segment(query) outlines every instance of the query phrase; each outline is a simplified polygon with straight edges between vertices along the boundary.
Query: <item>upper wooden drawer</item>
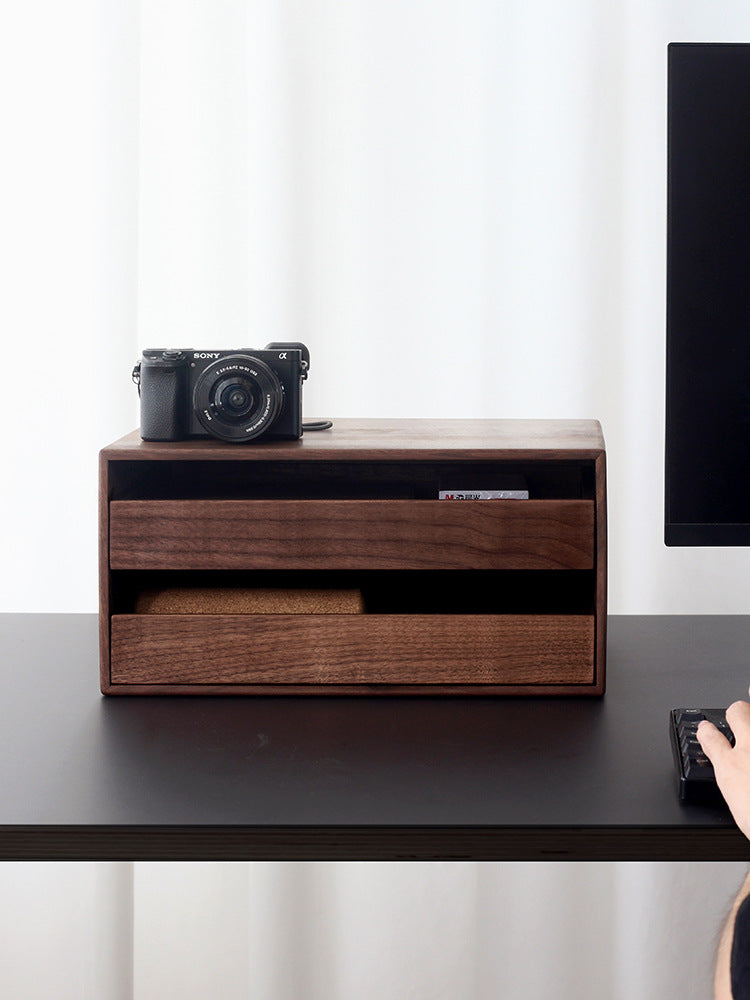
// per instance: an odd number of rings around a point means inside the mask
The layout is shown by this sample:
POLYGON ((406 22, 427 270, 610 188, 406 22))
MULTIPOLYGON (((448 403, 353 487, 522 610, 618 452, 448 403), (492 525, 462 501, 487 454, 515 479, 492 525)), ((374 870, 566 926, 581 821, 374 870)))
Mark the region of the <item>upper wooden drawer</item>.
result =
POLYGON ((111 569, 270 569, 591 569, 594 564, 594 502, 586 500, 469 501, 395 500, 139 500, 110 502, 109 560, 111 569))

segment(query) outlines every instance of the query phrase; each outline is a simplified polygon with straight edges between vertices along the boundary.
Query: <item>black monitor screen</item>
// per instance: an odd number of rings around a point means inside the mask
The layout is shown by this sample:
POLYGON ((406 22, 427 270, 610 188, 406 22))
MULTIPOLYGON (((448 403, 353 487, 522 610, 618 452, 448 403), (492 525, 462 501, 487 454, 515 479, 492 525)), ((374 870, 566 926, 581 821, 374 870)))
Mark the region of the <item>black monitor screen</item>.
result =
POLYGON ((671 44, 668 59, 668 175, 666 493, 665 541, 670 545, 750 545, 750 44, 671 44))

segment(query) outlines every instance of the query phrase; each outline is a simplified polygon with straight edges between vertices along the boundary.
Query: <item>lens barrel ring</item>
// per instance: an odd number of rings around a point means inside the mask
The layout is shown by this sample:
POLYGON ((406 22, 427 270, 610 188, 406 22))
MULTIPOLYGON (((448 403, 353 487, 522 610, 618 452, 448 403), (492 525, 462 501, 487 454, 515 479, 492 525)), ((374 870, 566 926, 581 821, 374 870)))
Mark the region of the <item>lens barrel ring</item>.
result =
POLYGON ((196 380, 193 395, 194 412, 198 420, 209 435, 225 441, 240 442, 251 440, 266 432, 273 424, 281 410, 283 402, 283 389, 277 375, 270 366, 260 359, 248 354, 231 354, 213 362, 204 369, 196 380), (233 379, 237 380, 238 391, 247 392, 253 399, 251 410, 233 415, 221 397, 226 397, 227 386, 233 379))

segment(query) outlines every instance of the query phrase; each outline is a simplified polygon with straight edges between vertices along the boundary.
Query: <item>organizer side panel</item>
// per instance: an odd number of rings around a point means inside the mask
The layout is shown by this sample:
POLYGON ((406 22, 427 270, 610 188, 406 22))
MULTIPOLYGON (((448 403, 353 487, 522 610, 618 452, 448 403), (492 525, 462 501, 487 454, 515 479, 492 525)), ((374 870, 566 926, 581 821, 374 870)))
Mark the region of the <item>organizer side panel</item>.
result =
POLYGON ((596 692, 603 695, 606 685, 607 617, 608 558, 607 545, 607 500, 606 477, 606 455, 603 451, 597 459, 595 465, 596 505, 595 530, 596 560, 595 585, 596 649, 595 661, 596 667, 596 692))
POLYGON ((102 691, 106 691, 110 682, 110 595, 111 587, 109 557, 109 478, 108 474, 109 464, 102 452, 99 457, 98 524, 99 621, 99 644, 100 686, 102 691))

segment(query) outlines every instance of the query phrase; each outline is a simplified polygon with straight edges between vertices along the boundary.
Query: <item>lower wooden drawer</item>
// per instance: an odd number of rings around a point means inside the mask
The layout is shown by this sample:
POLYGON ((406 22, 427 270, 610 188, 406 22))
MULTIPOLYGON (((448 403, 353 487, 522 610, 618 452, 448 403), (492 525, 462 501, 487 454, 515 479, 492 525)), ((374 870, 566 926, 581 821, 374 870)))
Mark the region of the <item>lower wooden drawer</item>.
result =
POLYGON ((133 686, 143 686, 149 693, 214 690, 218 693, 359 693, 415 691, 465 693, 542 693, 555 688, 595 685, 595 624, 593 615, 240 615, 124 614, 111 617, 109 693, 134 693, 133 686))

